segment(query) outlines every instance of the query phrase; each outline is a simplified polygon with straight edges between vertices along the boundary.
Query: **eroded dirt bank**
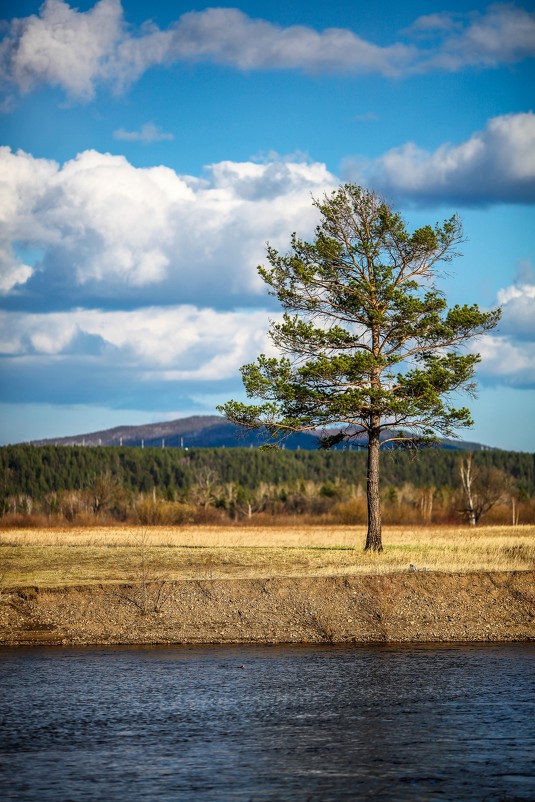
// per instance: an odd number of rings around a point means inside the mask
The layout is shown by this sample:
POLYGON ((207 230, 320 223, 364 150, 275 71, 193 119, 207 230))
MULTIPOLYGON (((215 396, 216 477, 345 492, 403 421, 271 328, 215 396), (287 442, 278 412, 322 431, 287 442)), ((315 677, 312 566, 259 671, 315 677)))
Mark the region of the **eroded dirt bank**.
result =
POLYGON ((506 641, 535 639, 535 572, 510 572, 455 574, 418 572, 376 576, 177 581, 169 583, 157 582, 142 586, 89 586, 50 589, 26 588, 4 591, 0 598, 0 643, 4 645, 62 645, 101 644, 208 643, 361 642, 506 641))

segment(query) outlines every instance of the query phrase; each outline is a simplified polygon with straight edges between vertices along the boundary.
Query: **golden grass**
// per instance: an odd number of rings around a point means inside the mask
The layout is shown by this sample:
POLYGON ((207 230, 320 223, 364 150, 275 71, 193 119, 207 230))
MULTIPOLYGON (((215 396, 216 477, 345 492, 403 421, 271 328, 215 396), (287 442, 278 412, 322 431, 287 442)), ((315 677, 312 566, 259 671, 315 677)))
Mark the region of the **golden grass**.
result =
POLYGON ((103 527, 72 529, 13 529, 0 532, 0 575, 4 586, 53 586, 115 582, 131 582, 139 579, 142 544, 149 573, 173 579, 196 579, 254 577, 383 574, 408 570, 411 563, 421 570, 448 572, 527 570, 535 568, 535 526, 505 527, 386 527, 383 536, 385 550, 381 555, 363 553, 364 528, 344 526, 320 527, 298 525, 294 527, 129 527, 103 527))

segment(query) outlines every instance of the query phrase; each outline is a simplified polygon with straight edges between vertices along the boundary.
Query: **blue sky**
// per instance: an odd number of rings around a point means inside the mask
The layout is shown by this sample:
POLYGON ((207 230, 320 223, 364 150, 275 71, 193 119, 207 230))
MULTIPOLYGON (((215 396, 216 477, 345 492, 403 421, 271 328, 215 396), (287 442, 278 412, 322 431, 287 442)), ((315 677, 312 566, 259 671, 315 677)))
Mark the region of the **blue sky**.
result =
POLYGON ((3 4, 0 51, 0 162, 0 442, 7 443, 212 412, 218 403, 243 396, 239 368, 267 348, 268 319, 278 313, 256 272, 268 241, 285 252, 292 230, 308 237, 317 221, 310 201, 349 179, 380 191, 402 212, 411 227, 442 220, 457 211, 463 219, 467 241, 441 285, 451 303, 477 303, 484 308, 503 305, 501 328, 476 344, 481 355, 478 398, 470 402, 476 425, 465 437, 503 448, 535 451, 535 275, 535 114, 535 16, 531 5, 452 2, 243 2, 237 7, 211 7, 199 2, 78 2, 17 0, 3 4))

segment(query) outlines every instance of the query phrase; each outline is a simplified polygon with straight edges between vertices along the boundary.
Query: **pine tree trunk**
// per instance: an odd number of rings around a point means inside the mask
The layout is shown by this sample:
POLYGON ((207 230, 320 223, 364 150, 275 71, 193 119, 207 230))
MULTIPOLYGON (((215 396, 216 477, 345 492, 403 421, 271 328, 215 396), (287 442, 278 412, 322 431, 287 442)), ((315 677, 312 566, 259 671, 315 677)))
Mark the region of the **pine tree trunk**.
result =
POLYGON ((379 489, 379 464, 380 428, 370 430, 369 434, 367 476, 367 495, 368 517, 368 527, 365 551, 373 551, 380 552, 383 550, 382 541, 382 532, 380 498, 379 489))

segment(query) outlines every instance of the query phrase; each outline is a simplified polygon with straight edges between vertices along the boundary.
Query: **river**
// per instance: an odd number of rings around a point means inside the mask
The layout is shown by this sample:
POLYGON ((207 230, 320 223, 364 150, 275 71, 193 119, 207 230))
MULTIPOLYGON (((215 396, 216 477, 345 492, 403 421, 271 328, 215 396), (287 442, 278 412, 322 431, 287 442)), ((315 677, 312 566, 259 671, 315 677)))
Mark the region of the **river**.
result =
POLYGON ((499 802, 535 799, 535 644, 440 645, 436 646, 267 647, 21 648, 0 650, 1 715, 0 720, 0 797, 4 800, 56 802, 92 800, 210 802, 337 802, 343 800, 495 800, 499 802))

